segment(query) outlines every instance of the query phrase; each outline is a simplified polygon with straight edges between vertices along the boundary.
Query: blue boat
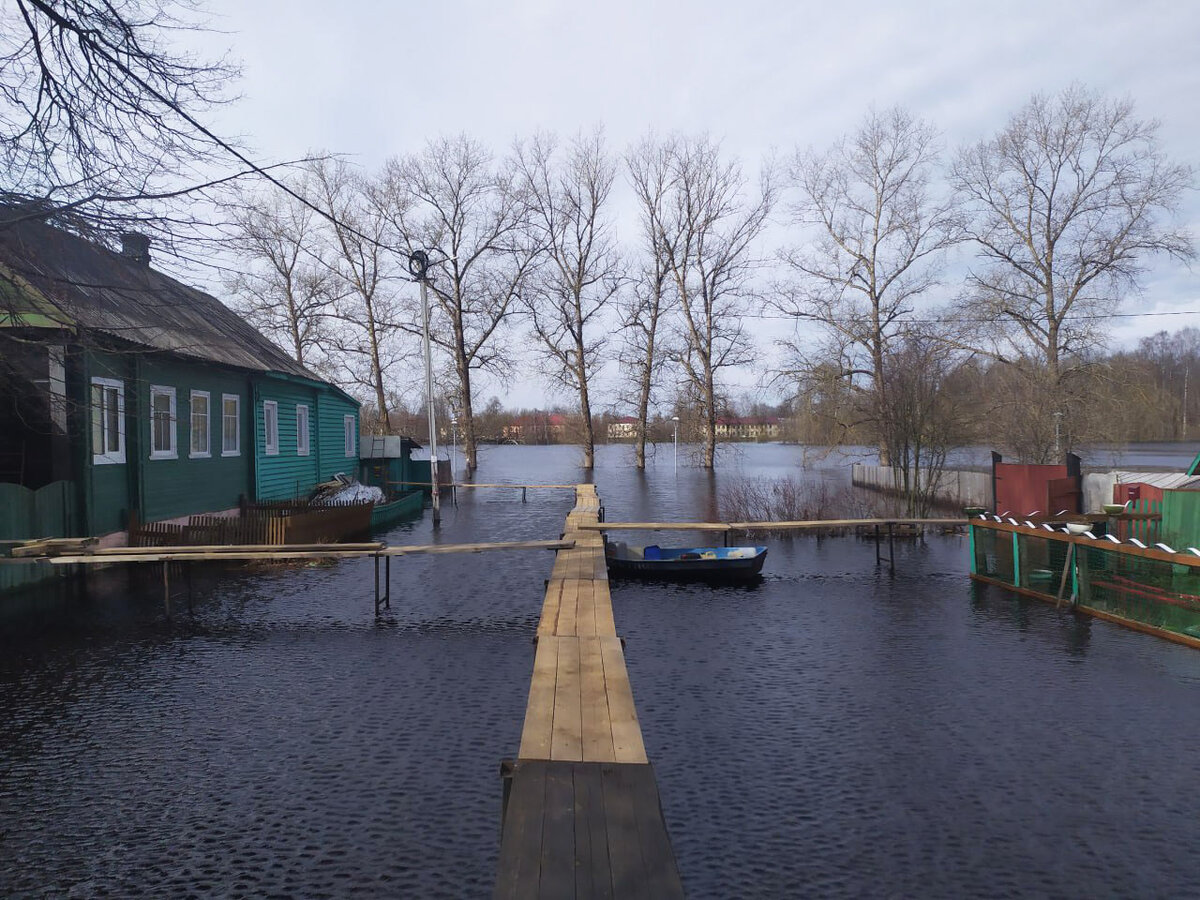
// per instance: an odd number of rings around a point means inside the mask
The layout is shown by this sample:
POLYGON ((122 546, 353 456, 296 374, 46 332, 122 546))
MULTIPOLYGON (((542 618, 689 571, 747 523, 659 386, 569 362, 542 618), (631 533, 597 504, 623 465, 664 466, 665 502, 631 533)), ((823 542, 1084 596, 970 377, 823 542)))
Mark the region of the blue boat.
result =
POLYGON ((675 548, 664 548, 654 545, 643 547, 630 547, 624 542, 607 542, 606 547, 606 559, 610 576, 645 578, 681 581, 736 582, 753 580, 760 575, 767 552, 766 546, 675 548))

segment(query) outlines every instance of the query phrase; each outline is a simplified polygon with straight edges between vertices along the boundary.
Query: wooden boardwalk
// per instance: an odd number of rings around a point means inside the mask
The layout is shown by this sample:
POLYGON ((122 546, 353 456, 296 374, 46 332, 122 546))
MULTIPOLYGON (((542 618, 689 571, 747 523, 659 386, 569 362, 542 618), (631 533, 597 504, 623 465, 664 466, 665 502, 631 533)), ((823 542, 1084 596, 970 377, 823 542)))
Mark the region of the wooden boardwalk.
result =
POLYGON ((673 898, 684 894, 664 821, 653 771, 646 756, 622 649, 614 622, 601 534, 583 527, 598 523, 600 503, 593 485, 579 485, 563 538, 575 546, 559 551, 547 588, 538 630, 532 677, 518 760, 509 769, 495 898, 673 898))

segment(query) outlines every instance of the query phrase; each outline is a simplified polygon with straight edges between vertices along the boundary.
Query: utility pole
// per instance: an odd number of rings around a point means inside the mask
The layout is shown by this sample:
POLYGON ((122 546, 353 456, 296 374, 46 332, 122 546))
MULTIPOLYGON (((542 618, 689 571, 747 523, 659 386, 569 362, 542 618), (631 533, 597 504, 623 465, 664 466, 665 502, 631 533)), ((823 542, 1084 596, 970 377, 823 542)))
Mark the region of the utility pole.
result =
POLYGON ((432 493, 432 522, 435 529, 440 528, 440 495, 438 479, 437 452, 437 439, 432 371, 432 360, 430 330, 430 310, 428 298, 428 256, 424 251, 416 250, 411 253, 409 259, 409 270, 413 277, 420 285, 422 306, 427 412, 429 431, 431 491, 432 493))

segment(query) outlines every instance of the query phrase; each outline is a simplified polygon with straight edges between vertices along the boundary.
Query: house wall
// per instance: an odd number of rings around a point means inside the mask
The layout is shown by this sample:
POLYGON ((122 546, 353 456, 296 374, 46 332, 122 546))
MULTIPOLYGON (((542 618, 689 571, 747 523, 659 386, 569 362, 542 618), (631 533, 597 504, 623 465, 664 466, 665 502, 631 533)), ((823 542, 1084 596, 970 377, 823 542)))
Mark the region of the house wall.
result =
POLYGON ((87 535, 101 535, 126 529, 130 512, 136 504, 137 464, 140 458, 137 443, 137 398, 134 354, 110 353, 92 349, 82 354, 81 380, 68 388, 76 399, 72 413, 75 424, 75 433, 82 435, 82 468, 85 478, 83 500, 85 512, 84 529, 87 535), (124 388, 124 405, 125 463, 95 464, 91 419, 91 380, 96 377, 119 380, 124 388))
POLYGON ((327 480, 337 473, 341 472, 354 477, 358 470, 360 450, 359 443, 361 439, 359 431, 358 405, 339 393, 324 389, 319 396, 319 427, 318 438, 320 447, 319 480, 327 480), (347 456, 344 437, 344 418, 348 415, 354 416, 354 443, 353 452, 347 456))
POLYGON ((249 409, 251 398, 251 382, 245 373, 164 357, 145 359, 138 382, 138 418, 139 444, 142 449, 140 515, 144 522, 233 508, 251 489, 252 448, 249 409), (151 458, 150 390, 152 386, 174 387, 176 394, 176 454, 174 459, 151 458), (192 425, 190 409, 191 391, 207 391, 210 399, 208 456, 191 456, 192 425), (223 450, 222 399, 227 393, 240 399, 240 442, 236 454, 227 455, 223 450))
POLYGON ((356 477, 358 470, 358 406, 352 401, 321 383, 270 377, 255 378, 254 428, 257 471, 255 495, 258 500, 289 499, 305 495, 318 483, 340 472, 356 477), (263 408, 266 401, 278 403, 279 453, 266 455, 266 439, 263 408), (297 404, 308 404, 310 421, 310 451, 307 456, 297 453, 297 404), (344 418, 347 414, 354 416, 354 451, 347 456, 344 438, 344 418))

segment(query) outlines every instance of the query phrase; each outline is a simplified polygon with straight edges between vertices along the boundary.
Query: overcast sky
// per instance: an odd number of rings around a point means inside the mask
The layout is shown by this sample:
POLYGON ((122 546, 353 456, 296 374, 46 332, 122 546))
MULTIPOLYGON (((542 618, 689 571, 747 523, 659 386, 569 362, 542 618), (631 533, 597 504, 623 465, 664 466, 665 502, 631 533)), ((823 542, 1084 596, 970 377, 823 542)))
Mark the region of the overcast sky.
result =
MULTIPOLYGON (((822 148, 858 124, 869 106, 904 105, 942 130, 947 148, 989 136, 1036 91, 1056 92, 1074 80, 1135 102, 1141 116, 1160 119, 1162 144, 1174 159, 1196 167, 1200 153, 1200 4, 1155 1, 1009 0, 1003 3, 917 2, 798 3, 785 1, 611 0, 601 3, 520 0, 468 2, 390 3, 361 0, 208 0, 212 26, 222 32, 204 38, 205 51, 225 50, 242 66, 241 99, 217 113, 216 122, 224 133, 241 135, 262 161, 294 158, 314 149, 341 153, 371 169, 391 155, 417 151, 430 136, 466 132, 502 152, 516 138, 544 128, 565 135, 603 123, 611 147, 620 150, 647 131, 711 132, 753 172, 764 155, 810 145, 822 148)), ((1200 308, 1196 274, 1174 264, 1156 266, 1139 297, 1127 298, 1125 311, 1155 312, 1200 308)), ((1200 315, 1121 319, 1113 329, 1120 343, 1162 329, 1200 323, 1200 315)), ((1185 197, 1186 222, 1200 235, 1200 197, 1185 197)), ((541 391, 532 384, 509 393, 511 402, 534 405, 541 391)))

